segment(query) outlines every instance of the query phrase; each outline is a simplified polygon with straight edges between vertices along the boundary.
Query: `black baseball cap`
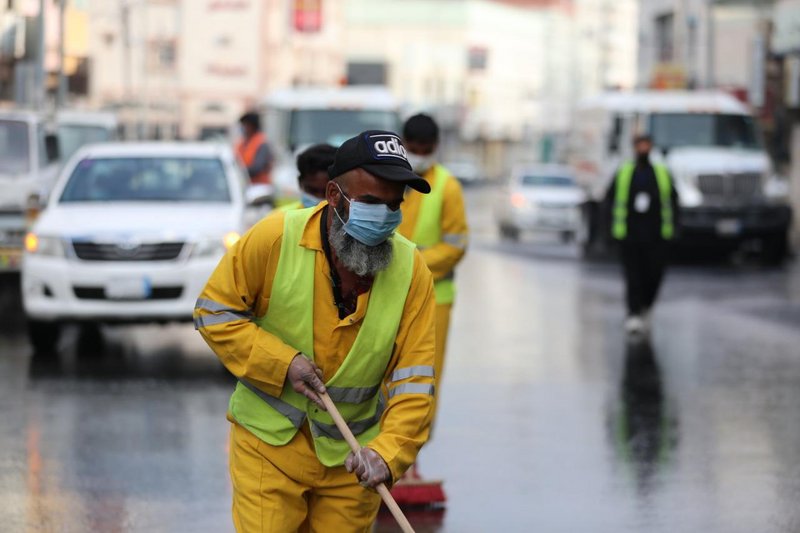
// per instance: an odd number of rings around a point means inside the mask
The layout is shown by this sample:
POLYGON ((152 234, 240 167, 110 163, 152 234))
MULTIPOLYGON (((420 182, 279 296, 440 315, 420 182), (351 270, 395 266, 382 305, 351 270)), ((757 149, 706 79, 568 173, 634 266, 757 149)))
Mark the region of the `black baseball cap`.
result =
POLYGON ((379 178, 402 183, 422 193, 430 193, 430 187, 428 182, 413 172, 400 137, 393 132, 380 130, 369 130, 345 141, 336 152, 334 162, 328 169, 329 178, 333 179, 353 169, 360 168, 379 178))

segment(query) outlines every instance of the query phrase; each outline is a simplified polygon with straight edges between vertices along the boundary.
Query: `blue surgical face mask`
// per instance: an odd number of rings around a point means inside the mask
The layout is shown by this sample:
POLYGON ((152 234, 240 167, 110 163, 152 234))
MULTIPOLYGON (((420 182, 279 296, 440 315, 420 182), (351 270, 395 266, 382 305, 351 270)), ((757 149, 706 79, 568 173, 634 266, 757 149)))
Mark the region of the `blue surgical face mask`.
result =
POLYGON ((317 205, 324 200, 310 194, 303 191, 301 194, 301 201, 302 205, 306 208, 318 206, 317 205))
POLYGON ((346 222, 340 218, 338 211, 334 209, 336 215, 344 225, 344 231, 353 238, 368 246, 376 246, 386 241, 394 232, 402 220, 402 214, 400 210, 392 211, 384 204, 369 204, 357 201, 352 201, 346 197, 341 189, 337 184, 341 194, 350 204, 349 216, 346 222))

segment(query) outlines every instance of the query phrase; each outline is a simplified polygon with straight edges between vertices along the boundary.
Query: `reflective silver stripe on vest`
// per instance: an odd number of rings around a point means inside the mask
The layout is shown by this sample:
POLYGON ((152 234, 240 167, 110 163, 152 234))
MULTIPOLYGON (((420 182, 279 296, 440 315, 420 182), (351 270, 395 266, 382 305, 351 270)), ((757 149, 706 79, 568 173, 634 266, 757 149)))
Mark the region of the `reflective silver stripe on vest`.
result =
POLYGON ((329 395, 334 402, 341 402, 357 404, 365 402, 373 398, 380 389, 380 384, 372 387, 356 388, 334 387, 327 387, 327 391, 329 395))
POLYGON ((413 377, 435 377, 434 366, 427 366, 421 365, 419 366, 415 366, 399 369, 393 372, 390 379, 391 382, 395 382, 413 377))
POLYGON ((199 315, 194 318, 195 329, 199 329, 205 327, 243 320, 251 320, 252 316, 248 313, 232 312, 225 312, 220 314, 204 315, 199 315))
POLYGON ((255 394, 274 409, 289 419, 295 428, 299 429, 305 420, 306 416, 305 412, 289 404, 278 398, 268 394, 249 383, 239 378, 239 382, 249 390, 255 394))
POLYGON ((244 312, 239 310, 232 308, 211 300, 201 298, 197 300, 195 305, 195 309, 198 310, 202 309, 213 313, 230 311, 231 312, 244 312))
POLYGON ((389 399, 390 399, 397 395, 404 394, 421 394, 434 395, 435 388, 433 384, 404 383, 389 390, 389 399))
POLYGON ((452 246, 464 249, 468 243, 468 236, 464 234, 444 234, 442 237, 442 242, 452 246))
MULTIPOLYGON (((379 397, 378 404, 374 415, 366 419, 346 423, 354 435, 359 435, 365 432, 379 422, 385 409, 385 402, 382 393, 379 397)), ((312 436, 316 438, 322 436, 337 440, 344 440, 344 437, 334 424, 327 424, 310 419, 310 423, 312 436)))

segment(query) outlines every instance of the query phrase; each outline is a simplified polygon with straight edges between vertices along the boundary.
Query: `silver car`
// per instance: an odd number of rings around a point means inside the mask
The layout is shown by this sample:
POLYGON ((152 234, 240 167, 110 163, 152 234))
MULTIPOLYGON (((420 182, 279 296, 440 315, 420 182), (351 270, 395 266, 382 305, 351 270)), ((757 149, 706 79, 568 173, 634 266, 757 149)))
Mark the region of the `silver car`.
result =
POLYGON ((585 200, 584 192, 576 183, 571 170, 567 167, 556 165, 531 165, 515 167, 507 189, 502 193, 495 210, 496 219, 502 237, 512 240, 517 240, 523 232, 544 232, 558 234, 565 243, 573 240, 579 226, 580 218, 580 206, 585 200))

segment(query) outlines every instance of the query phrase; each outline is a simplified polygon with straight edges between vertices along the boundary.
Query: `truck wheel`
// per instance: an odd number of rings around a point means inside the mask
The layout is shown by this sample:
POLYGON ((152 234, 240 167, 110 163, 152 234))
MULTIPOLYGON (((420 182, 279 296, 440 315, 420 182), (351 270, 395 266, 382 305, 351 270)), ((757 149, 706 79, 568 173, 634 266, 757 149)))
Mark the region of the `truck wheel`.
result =
POLYGON ((520 232, 518 228, 512 226, 506 225, 502 225, 500 228, 500 234, 503 239, 513 241, 518 241, 520 236, 520 232))
POLYGON ((60 323, 34 320, 28 320, 27 329, 29 340, 34 349, 34 354, 47 355, 53 355, 60 337, 62 327, 60 323))
POLYGON ((788 248, 787 235, 782 232, 778 234, 764 238, 762 242, 762 261, 767 264, 776 266, 781 264, 787 256, 788 248))

